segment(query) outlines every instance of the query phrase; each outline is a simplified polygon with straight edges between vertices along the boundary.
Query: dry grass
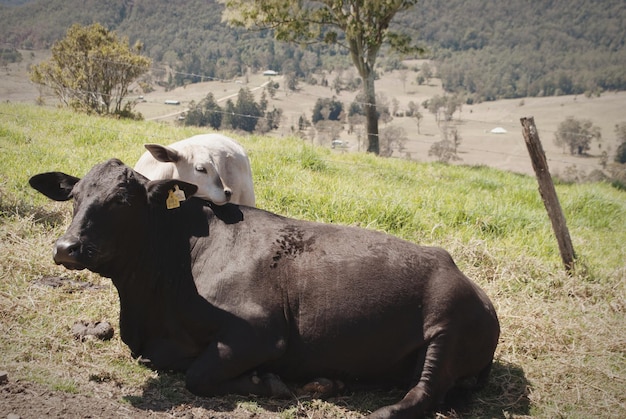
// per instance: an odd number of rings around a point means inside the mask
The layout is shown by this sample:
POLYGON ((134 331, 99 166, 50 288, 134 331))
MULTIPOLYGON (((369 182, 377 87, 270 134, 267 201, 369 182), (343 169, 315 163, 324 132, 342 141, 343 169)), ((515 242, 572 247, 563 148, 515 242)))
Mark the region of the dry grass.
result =
POLYGON ((552 269, 537 273, 538 261, 519 256, 518 261, 498 262, 480 245, 456 248, 456 253, 464 253, 462 269, 477 280, 494 300, 501 324, 503 335, 496 353, 497 365, 490 384, 500 388, 485 391, 487 399, 479 398, 486 405, 494 401, 488 398, 494 396, 497 409, 510 403, 511 409, 503 409, 512 414, 523 412, 532 416, 579 418, 595 417, 620 418, 626 413, 626 393, 620 390, 626 387, 626 298, 626 267, 619 269, 611 275, 608 283, 595 283, 583 275, 570 276, 552 269))
MULTIPOLYGON (((49 257, 42 257, 41 250, 49 248, 65 221, 64 210, 55 208, 49 212, 25 211, 5 218, 0 230, 2 240, 0 282, 2 367, 21 379, 41 383, 54 389, 121 401, 148 412, 152 410, 200 416, 210 412, 223 412, 226 416, 243 417, 254 414, 258 417, 361 417, 360 413, 400 398, 402 392, 359 394, 326 402, 317 400, 293 400, 288 402, 267 400, 248 400, 237 397, 201 399, 186 393, 180 376, 157 374, 137 365, 130 357, 127 349, 117 334, 111 342, 87 341, 78 343, 68 332, 77 319, 107 320, 117 325, 117 295, 110 282, 92 274, 73 273, 51 266, 49 257), (70 288, 52 289, 38 284, 39 272, 89 282, 104 288, 74 291, 70 288)), ((581 277, 571 277, 553 272, 545 272, 546 283, 537 284, 535 272, 526 272, 535 261, 520 260, 511 264, 498 263, 490 255, 481 242, 450 249, 463 261, 463 269, 480 283, 494 301, 501 321, 503 332, 489 386, 475 397, 472 410, 440 412, 436 417, 519 417, 523 416, 558 417, 623 417, 626 411, 623 389, 626 384, 624 317, 626 307, 623 270, 612 287, 581 282, 581 277)))
MULTIPOLYGON (((46 250, 69 222, 67 205, 51 203, 44 207, 28 205, 4 195, 1 204, 0 292, 2 368, 8 370, 11 377, 42 384, 46 388, 89 397, 90 402, 114 400, 128 406, 134 416, 181 415, 247 418, 251 416, 260 417, 358 418, 367 411, 401 398, 401 391, 350 394, 327 401, 300 399, 280 401, 232 396, 221 398, 197 398, 185 391, 182 376, 156 373, 135 364, 117 333, 111 342, 75 341, 69 332, 72 324, 79 319, 106 320, 117 325, 118 305, 116 292, 110 281, 88 273, 75 273, 53 266, 46 250), (38 283, 43 274, 92 283, 103 288, 51 288, 38 283)), ((593 417, 622 418, 626 413, 626 399, 623 389, 626 384, 626 337, 624 319, 626 308, 626 269, 617 269, 605 279, 589 277, 581 273, 569 277, 542 260, 517 253, 506 259, 499 256, 502 249, 495 249, 485 240, 459 241, 450 237, 445 245, 457 259, 461 268, 484 288, 496 305, 503 332, 489 386, 474 396, 469 406, 435 413, 436 418, 479 417, 555 417, 580 418, 593 417)))

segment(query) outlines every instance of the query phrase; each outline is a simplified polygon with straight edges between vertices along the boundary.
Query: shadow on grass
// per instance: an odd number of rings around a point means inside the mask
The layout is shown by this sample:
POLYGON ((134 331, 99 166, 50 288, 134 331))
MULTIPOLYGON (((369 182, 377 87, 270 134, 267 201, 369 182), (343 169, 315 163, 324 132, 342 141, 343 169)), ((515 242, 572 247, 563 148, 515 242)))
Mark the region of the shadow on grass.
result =
MULTIPOLYGON (((307 414, 311 399, 306 397, 283 400, 249 396, 230 395, 219 397, 197 397, 185 389, 184 374, 162 374, 155 378, 149 380, 145 383, 142 396, 126 396, 125 399, 135 407, 144 410, 175 412, 179 409, 205 409, 209 411, 224 413, 233 412, 241 405, 249 404, 254 411, 264 410, 270 413, 276 413, 296 408, 294 415, 299 417, 307 414)), ((430 417, 479 417, 502 418, 529 415, 530 409, 529 390, 530 386, 521 367, 501 360, 495 360, 488 384, 482 389, 476 392, 457 392, 445 406, 440 406, 430 417)), ((340 396, 326 399, 326 402, 356 413, 365 415, 378 408, 398 402, 406 394, 403 389, 346 392, 340 396)), ((251 412, 246 412, 243 408, 244 412, 226 416, 235 417, 247 417, 251 412)))
POLYGON ((457 410, 464 417, 478 417, 505 418, 513 416, 526 416, 530 414, 530 384, 526 378, 523 370, 520 366, 501 360, 495 360, 492 369, 488 383, 484 388, 470 396, 470 403, 464 407, 457 410))
POLYGON ((38 206, 26 203, 24 201, 4 193, 0 189, 0 218, 5 217, 10 217, 15 216, 23 218, 28 218, 32 217, 35 223, 42 224, 53 227, 65 224, 65 216, 68 210, 59 205, 55 206, 52 210, 42 206, 38 206))

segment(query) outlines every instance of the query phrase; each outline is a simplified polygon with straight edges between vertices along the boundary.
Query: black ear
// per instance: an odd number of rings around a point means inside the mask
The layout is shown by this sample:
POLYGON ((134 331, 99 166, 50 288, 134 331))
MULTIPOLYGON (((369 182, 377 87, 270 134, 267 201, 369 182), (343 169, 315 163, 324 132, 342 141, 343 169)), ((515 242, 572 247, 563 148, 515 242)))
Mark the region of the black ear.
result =
POLYGON ((144 146, 152 155, 155 159, 161 162, 170 162, 174 163, 178 161, 180 157, 179 153, 175 149, 168 147, 156 144, 144 144, 144 146))
POLYGON ((70 199, 73 186, 81 179, 61 172, 48 172, 35 175, 29 179, 29 185, 49 198, 56 201, 66 201, 70 199))
POLYGON ((196 185, 175 179, 167 179, 163 180, 157 180, 148 182, 147 187, 146 187, 149 204, 166 207, 167 200, 170 195, 170 191, 175 191, 177 189, 185 193, 185 199, 190 197, 196 192, 198 188, 196 185))

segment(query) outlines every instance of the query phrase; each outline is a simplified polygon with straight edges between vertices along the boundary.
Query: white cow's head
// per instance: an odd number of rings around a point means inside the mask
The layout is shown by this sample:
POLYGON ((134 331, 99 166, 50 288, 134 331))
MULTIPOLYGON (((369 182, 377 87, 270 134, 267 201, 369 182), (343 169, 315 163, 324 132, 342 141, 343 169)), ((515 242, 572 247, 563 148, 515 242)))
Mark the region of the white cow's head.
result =
POLYGON ((165 163, 172 163, 174 167, 172 175, 173 178, 180 179, 198 186, 198 190, 195 195, 200 198, 208 200, 218 205, 222 205, 230 201, 232 191, 228 185, 225 185, 212 155, 205 149, 200 147, 190 148, 182 148, 178 150, 166 146, 155 144, 145 144, 145 147, 156 160, 165 163))

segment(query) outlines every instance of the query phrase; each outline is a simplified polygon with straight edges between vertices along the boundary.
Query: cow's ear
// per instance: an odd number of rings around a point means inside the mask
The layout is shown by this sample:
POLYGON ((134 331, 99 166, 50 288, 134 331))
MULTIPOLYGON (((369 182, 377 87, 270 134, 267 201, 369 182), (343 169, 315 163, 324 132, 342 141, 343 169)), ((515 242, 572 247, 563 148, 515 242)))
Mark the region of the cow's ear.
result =
POLYGON ((179 203, 195 194, 198 188, 196 185, 175 179, 167 179, 163 180, 157 180, 148 182, 146 189, 147 193, 148 202, 152 205, 162 206, 169 209, 179 206, 171 202, 175 199, 177 199, 179 203))
POLYGON ((168 147, 156 144, 144 144, 144 146, 152 155, 155 159, 161 162, 170 162, 175 163, 180 159, 180 155, 175 149, 168 147))
POLYGON ((35 175, 29 179, 29 185, 49 198, 56 201, 66 201, 70 199, 73 186, 81 179, 61 172, 48 172, 35 175))

